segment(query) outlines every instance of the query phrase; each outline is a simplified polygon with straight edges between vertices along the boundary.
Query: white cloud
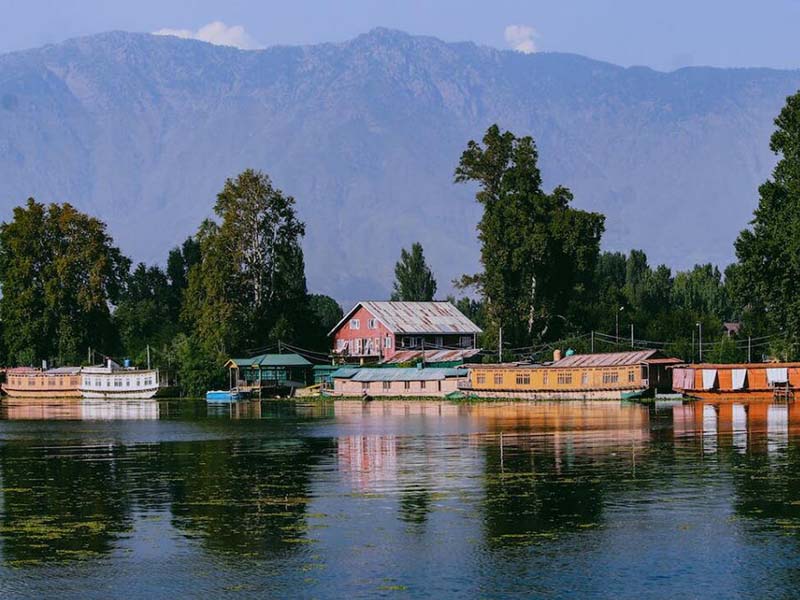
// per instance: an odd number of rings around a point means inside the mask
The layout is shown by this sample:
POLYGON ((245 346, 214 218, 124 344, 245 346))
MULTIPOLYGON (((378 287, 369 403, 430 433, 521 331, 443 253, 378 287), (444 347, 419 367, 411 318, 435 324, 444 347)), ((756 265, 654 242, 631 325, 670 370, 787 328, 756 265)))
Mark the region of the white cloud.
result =
POLYGON ((152 32, 156 35, 173 36, 186 39, 194 39, 217 45, 231 46, 246 50, 253 49, 258 49, 263 47, 247 33, 242 25, 229 26, 220 21, 213 21, 195 31, 187 29, 162 29, 152 32))
POLYGON ((533 53, 537 51, 535 40, 538 35, 534 28, 526 25, 521 25, 520 24, 507 26, 504 33, 506 41, 511 48, 517 51, 527 54, 533 53))

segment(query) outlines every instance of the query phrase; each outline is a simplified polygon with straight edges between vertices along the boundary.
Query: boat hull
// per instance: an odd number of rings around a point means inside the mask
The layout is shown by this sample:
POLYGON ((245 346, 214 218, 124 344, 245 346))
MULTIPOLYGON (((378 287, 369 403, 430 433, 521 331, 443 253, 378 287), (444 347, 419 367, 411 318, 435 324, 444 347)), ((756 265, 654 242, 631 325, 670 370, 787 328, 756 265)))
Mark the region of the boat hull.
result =
POLYGON ((159 387, 136 390, 112 390, 107 392, 96 390, 80 390, 82 397, 86 399, 118 400, 135 399, 151 399, 159 392, 159 387))
POLYGON ((1 386, 3 392, 10 398, 48 399, 71 398, 81 398, 81 393, 78 389, 72 388, 44 390, 37 390, 33 389, 29 390, 10 387, 3 385, 1 386))

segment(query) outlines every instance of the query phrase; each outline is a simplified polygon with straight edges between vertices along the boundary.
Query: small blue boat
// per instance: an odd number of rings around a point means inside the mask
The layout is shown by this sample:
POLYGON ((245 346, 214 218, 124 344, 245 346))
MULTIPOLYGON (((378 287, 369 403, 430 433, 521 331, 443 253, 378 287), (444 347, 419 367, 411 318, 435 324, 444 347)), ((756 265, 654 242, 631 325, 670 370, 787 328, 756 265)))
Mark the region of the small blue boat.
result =
POLYGON ((206 392, 206 401, 209 403, 230 403, 239 401, 245 397, 243 394, 236 390, 212 390, 206 392))

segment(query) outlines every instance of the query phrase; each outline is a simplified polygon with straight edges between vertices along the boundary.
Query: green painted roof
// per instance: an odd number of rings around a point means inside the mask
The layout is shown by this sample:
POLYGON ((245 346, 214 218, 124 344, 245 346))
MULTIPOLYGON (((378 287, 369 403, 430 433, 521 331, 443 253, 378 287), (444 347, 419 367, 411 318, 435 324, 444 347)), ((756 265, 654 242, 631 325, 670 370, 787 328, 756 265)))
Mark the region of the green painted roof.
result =
POLYGON ((239 368, 248 367, 256 368, 260 367, 264 368, 277 367, 312 367, 311 363, 301 356, 297 354, 264 354, 248 358, 232 358, 229 360, 239 368))

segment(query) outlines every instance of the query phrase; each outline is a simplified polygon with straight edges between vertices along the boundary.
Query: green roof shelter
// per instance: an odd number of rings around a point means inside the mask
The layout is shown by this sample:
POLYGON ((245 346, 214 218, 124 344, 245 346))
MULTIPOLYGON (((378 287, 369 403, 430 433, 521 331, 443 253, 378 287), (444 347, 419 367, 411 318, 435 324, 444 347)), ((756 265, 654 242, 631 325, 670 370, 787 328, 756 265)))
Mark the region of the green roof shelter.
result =
POLYGON ((277 392, 305 386, 309 384, 313 364, 298 354, 263 354, 247 358, 230 358, 225 365, 230 372, 231 389, 257 391, 260 396, 264 390, 273 390, 277 392))

